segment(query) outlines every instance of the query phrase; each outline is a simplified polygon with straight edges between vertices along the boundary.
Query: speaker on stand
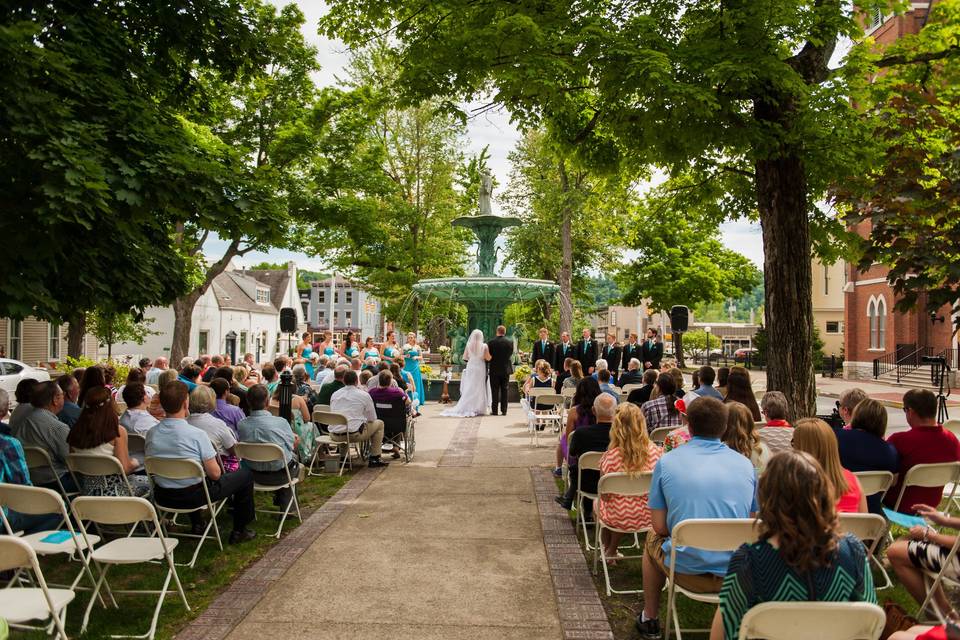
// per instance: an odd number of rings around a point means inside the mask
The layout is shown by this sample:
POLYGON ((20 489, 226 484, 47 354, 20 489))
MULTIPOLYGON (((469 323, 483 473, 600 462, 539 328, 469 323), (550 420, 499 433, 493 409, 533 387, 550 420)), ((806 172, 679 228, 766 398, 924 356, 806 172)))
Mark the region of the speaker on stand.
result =
POLYGON ((297 318, 295 308, 285 307, 280 309, 280 328, 282 332, 290 334, 288 341, 288 353, 293 350, 293 335, 297 330, 297 318))

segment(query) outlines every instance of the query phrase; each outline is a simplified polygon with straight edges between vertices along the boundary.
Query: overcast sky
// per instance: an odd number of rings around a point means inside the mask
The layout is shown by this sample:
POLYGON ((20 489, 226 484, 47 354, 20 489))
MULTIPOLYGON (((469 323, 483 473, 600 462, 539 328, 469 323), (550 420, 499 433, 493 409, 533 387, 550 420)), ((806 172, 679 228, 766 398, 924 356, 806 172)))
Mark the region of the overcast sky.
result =
MULTIPOLYGON (((502 110, 493 110, 468 121, 468 152, 477 153, 487 146, 490 159, 490 168, 501 188, 507 184, 510 168, 507 157, 519 138, 518 130, 510 123, 508 115, 502 110)), ((338 76, 343 76, 348 60, 346 49, 343 43, 320 37, 317 32, 317 25, 325 10, 322 0, 301 0, 297 2, 307 18, 303 30, 306 39, 317 47, 322 68, 315 78, 319 86, 336 85, 338 76)), ((760 267, 763 263, 762 244, 759 225, 742 222, 733 222, 722 225, 722 241, 729 247, 743 254, 760 267)), ((268 254, 256 252, 249 254, 240 262, 245 265, 254 264, 261 261, 282 262, 293 259, 302 269, 323 270, 325 266, 321 258, 285 250, 271 250, 268 254)), ((214 238, 206 244, 205 252, 212 257, 220 257, 227 243, 214 238)), ((269 0, 278 6, 289 4, 283 0, 269 0)), ((494 197, 494 212, 498 209, 495 192, 494 197)))

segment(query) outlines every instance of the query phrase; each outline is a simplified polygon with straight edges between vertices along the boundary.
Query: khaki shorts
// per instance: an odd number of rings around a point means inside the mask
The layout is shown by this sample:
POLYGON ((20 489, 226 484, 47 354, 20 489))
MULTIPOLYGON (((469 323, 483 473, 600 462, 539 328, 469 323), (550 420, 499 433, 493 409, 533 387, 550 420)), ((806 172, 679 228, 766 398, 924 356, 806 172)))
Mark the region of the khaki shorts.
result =
MULTIPOLYGON (((676 573, 675 578, 677 584, 687 590, 698 593, 719 593, 723 582, 723 577, 708 573, 695 575, 676 573)), ((671 572, 665 563, 665 555, 661 545, 668 539, 648 531, 645 544, 645 553, 662 572, 668 578, 671 572)))

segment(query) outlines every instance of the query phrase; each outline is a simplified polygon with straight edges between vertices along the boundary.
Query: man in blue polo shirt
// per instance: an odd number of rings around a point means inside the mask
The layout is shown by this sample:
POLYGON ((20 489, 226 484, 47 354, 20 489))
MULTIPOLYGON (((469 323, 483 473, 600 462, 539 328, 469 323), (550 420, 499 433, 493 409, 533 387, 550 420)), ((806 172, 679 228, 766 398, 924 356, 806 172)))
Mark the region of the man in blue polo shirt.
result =
MULTIPOLYGON (((647 536, 643 561, 644 610, 635 623, 640 636, 646 640, 661 638, 658 616, 661 592, 668 577, 671 547, 670 533, 677 524, 687 519, 724 518, 750 518, 756 511, 756 473, 749 459, 728 447, 719 440, 726 427, 726 406, 718 400, 708 397, 695 399, 687 408, 688 427, 692 436, 688 443, 665 454, 658 462, 653 473, 649 501, 653 532, 647 536)), ((676 583, 689 590, 702 593, 719 592, 732 553, 704 551, 692 548, 677 549, 676 583)))
MULTIPOLYGON (((188 423, 185 418, 189 413, 189 394, 185 383, 175 380, 164 385, 160 391, 160 403, 167 416, 147 432, 145 447, 146 458, 152 457, 195 460, 203 467, 206 476, 205 481, 212 503, 233 495, 233 530, 228 541, 233 544, 255 538, 255 532, 247 527, 254 517, 253 478, 249 469, 244 468, 232 473, 226 473, 221 468, 211 441, 206 432, 188 423)), ((155 488, 154 497, 159 504, 173 508, 193 508, 207 504, 202 483, 192 479, 179 479, 154 476, 155 488)), ((202 534, 205 528, 200 512, 190 512, 193 534, 202 534)))

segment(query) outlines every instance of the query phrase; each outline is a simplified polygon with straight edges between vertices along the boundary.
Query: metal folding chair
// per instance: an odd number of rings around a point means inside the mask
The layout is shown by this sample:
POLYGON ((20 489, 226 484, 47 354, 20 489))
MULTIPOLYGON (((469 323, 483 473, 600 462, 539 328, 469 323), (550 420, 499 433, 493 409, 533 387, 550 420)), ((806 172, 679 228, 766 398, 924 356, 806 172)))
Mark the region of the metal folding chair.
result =
MULTIPOLYGON (((67 492, 64 487, 54 466, 52 459, 47 451, 43 448, 31 446, 23 446, 24 453, 27 466, 32 475, 34 469, 44 469, 49 470, 51 474, 55 479, 57 485, 62 496, 67 499, 79 495, 80 491, 67 492)), ((76 482, 76 477, 73 481, 76 482)))
MULTIPOLYGON (((348 422, 347 417, 341 413, 320 411, 314 409, 313 420, 322 433, 316 442, 336 446, 338 451, 341 447, 345 447, 340 466, 339 475, 342 475, 347 465, 352 470, 351 448, 355 449, 360 458, 364 457, 363 446, 366 442, 350 438, 357 434, 351 434, 347 428, 348 422), (343 433, 335 434, 328 429, 332 426, 343 426, 347 430, 343 433), (333 437, 339 438, 344 437, 344 441, 333 437)), ((315 457, 311 461, 312 468, 315 457)))
POLYGON ((876 587, 877 591, 894 586, 886 570, 875 554, 881 540, 886 536, 888 529, 888 523, 884 517, 876 514, 866 513, 839 513, 839 526, 843 532, 853 534, 865 544, 869 561, 873 563, 881 573, 885 581, 884 586, 876 587))
MULTIPOLYGON (((6 619, 12 628, 31 629, 43 629, 49 634, 55 627, 58 639, 69 640, 65 630, 67 606, 76 598, 74 591, 67 589, 52 589, 47 586, 34 549, 24 540, 11 536, 0 536, 0 571, 15 570, 19 572, 26 569, 32 572, 39 587, 8 587, 0 591, 0 619, 6 619), (49 619, 50 623, 44 627, 31 626, 24 623, 34 620, 44 621, 49 619)), ((91 605, 97 598, 91 597, 91 605)))
POLYGON ((883 609, 874 604, 863 602, 765 602, 750 608, 741 620, 739 640, 757 639, 796 640, 806 640, 813 637, 819 640, 878 640, 887 621, 883 609))
MULTIPOLYGON (((282 466, 286 476, 286 482, 278 485, 266 485, 254 482, 254 491, 274 493, 285 488, 289 488, 291 493, 290 498, 282 511, 257 509, 257 512, 282 515, 274 537, 279 538, 282 532, 283 525, 291 510, 295 510, 297 518, 302 522, 302 518, 296 491, 296 486, 301 480, 301 476, 291 477, 289 468, 285 459, 283 451, 279 445, 272 443, 237 442, 236 451, 239 457, 245 461, 262 463, 279 462, 282 466)), ((304 473, 301 466, 300 474, 304 473)))
POLYGON ((586 452, 578 457, 577 473, 578 483, 576 502, 577 517, 578 527, 582 529, 586 549, 592 552, 595 548, 591 542, 591 536, 588 535, 587 530, 588 525, 584 514, 583 503, 584 499, 597 500, 597 494, 583 491, 582 486, 582 472, 585 470, 592 470, 600 472, 599 462, 603 452, 586 452))
MULTIPOLYGON (((616 495, 642 497, 649 494, 653 474, 649 472, 642 473, 633 478, 627 473, 618 472, 603 475, 600 479, 597 493, 598 497, 594 507, 595 535, 595 545, 597 550, 594 555, 594 572, 599 558, 603 571, 607 595, 618 594, 640 594, 644 590, 617 590, 612 587, 604 548, 601 538, 603 529, 611 531, 634 535, 634 544, 627 548, 640 548, 638 534, 648 531, 648 528, 634 529, 621 529, 603 521, 601 517, 597 506, 603 499, 604 495, 616 495)), ((616 558, 617 561, 643 558, 642 549, 639 555, 626 555, 616 558)))

